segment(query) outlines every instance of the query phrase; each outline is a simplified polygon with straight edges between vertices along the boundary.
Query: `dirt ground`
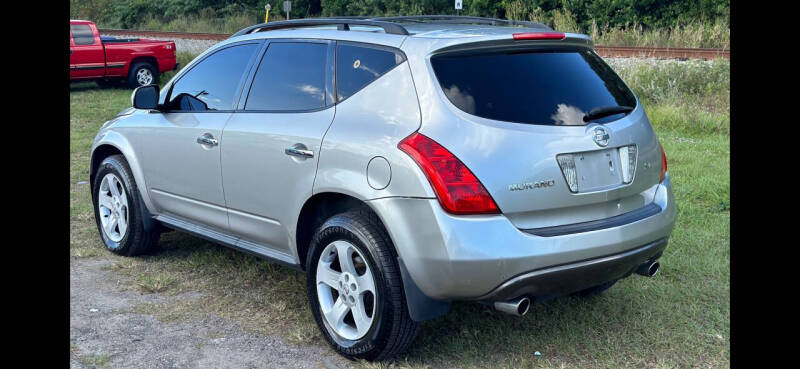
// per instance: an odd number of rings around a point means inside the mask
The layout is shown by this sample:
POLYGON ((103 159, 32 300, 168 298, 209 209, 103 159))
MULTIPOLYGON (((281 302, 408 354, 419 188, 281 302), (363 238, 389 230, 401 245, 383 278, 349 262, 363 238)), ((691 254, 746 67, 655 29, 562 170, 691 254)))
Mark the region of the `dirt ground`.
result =
POLYGON ((196 293, 167 296, 159 294, 143 294, 121 288, 122 282, 112 271, 105 269, 114 261, 102 258, 72 259, 70 267, 70 320, 71 368, 226 368, 230 367, 247 368, 279 367, 284 368, 349 368, 355 364, 340 356, 327 347, 294 345, 277 336, 269 337, 255 336, 247 333, 231 321, 216 317, 172 323, 158 321, 154 316, 134 312, 132 307, 144 303, 162 303, 169 299, 196 299, 203 298, 202 294, 196 293))

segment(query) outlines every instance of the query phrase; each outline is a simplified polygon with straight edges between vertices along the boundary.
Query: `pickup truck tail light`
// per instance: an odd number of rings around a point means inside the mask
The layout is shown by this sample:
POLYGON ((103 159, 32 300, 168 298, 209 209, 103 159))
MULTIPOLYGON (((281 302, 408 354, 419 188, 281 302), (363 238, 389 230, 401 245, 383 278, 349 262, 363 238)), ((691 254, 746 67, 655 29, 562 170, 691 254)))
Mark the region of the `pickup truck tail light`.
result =
POLYGON ((443 209, 452 214, 462 215, 473 214, 499 214, 500 210, 486 189, 463 162, 442 146, 433 140, 417 132, 416 132, 399 142, 398 147, 412 158, 421 168, 430 182, 443 209))

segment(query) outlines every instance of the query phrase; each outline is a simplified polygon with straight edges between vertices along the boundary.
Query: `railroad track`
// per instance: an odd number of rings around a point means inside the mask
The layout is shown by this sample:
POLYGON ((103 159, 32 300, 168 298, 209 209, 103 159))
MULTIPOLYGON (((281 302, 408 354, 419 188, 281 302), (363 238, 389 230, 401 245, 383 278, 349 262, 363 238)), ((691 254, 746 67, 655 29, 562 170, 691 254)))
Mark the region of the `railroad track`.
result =
MULTIPOLYGON (((730 49, 714 48, 674 48, 652 47, 608 46, 599 45, 595 45, 595 50, 601 57, 634 57, 668 59, 704 59, 708 60, 718 58, 730 59, 730 49)), ((99 29, 100 34, 120 36, 133 35, 149 37, 190 39, 205 40, 223 40, 228 38, 231 34, 205 33, 180 32, 139 30, 99 29)))

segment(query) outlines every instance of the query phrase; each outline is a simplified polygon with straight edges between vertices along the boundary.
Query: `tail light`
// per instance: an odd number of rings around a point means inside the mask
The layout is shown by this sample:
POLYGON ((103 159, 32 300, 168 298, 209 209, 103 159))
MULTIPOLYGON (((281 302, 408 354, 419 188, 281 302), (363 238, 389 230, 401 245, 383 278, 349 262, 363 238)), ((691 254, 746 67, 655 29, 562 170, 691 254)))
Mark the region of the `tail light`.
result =
POLYGON ((667 170, 667 161, 665 153, 663 149, 663 146, 659 144, 661 152, 661 160, 662 162, 660 174, 660 180, 658 181, 662 182, 665 178, 665 177, 667 170))
POLYGON ((417 132, 416 132, 399 142, 398 147, 410 156, 423 170, 431 184, 441 205, 447 212, 460 215, 473 214, 496 214, 500 213, 499 209, 493 199, 485 188, 469 169, 453 154, 433 140, 417 132))

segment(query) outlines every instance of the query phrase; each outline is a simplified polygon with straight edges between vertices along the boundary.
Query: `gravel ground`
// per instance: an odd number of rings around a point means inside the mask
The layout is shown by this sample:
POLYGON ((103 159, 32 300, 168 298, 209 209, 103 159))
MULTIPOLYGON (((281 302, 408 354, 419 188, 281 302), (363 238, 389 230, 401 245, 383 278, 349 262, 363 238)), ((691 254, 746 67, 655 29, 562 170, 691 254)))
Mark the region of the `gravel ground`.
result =
MULTIPOLYGON (((180 39, 182 38, 168 38, 144 36, 145 38, 159 40, 174 41, 177 52, 190 52, 195 54, 199 54, 220 41, 212 40, 180 39)), ((143 37, 134 34, 126 35, 101 35, 102 36, 108 36, 120 38, 130 38, 143 37)))
POLYGON ((118 368, 243 368, 270 367, 293 368, 348 368, 355 364, 340 356, 326 346, 296 346, 277 336, 265 337, 246 333, 233 322, 216 317, 207 318, 176 323, 160 322, 153 316, 132 312, 132 307, 144 303, 162 303, 170 299, 202 299, 203 295, 198 293, 167 296, 127 291, 120 287, 121 281, 110 271, 104 268, 114 263, 109 259, 72 259, 70 277, 70 318, 71 368, 111 367, 118 368))

